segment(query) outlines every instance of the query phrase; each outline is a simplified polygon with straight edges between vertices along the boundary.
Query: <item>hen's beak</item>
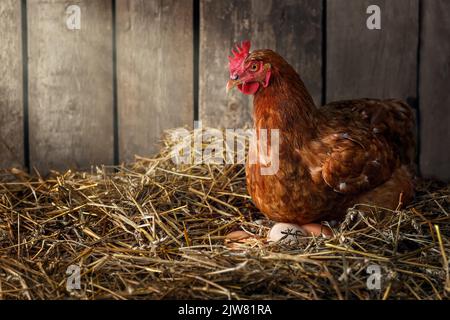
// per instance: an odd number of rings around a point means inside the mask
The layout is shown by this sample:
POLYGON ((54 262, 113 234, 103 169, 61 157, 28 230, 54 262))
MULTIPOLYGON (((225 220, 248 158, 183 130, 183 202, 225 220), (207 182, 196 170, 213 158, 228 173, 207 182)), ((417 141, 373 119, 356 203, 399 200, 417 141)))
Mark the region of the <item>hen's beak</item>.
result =
POLYGON ((226 92, 228 95, 228 92, 236 86, 240 84, 242 82, 239 80, 229 80, 227 83, 226 88, 226 92))

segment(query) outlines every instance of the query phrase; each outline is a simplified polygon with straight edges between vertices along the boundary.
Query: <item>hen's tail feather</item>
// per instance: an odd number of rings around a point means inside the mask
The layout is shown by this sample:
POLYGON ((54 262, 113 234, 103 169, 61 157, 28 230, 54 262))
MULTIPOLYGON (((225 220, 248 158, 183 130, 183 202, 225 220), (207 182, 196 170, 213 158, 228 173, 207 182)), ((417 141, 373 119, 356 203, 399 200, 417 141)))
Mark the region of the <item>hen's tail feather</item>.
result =
POLYGON ((399 151, 401 163, 407 166, 415 173, 416 169, 415 161, 416 155, 416 123, 413 109, 406 103, 400 100, 391 99, 387 100, 381 101, 386 107, 388 114, 386 120, 388 129, 386 133, 392 138, 399 151))

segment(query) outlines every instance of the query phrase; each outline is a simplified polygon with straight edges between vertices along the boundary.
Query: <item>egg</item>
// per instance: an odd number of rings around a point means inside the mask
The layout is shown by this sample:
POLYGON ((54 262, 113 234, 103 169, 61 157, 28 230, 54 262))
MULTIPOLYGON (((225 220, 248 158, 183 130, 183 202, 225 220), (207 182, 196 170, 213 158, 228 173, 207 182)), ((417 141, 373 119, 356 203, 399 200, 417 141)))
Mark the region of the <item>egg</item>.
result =
POLYGON ((252 235, 244 231, 240 230, 236 231, 231 232, 225 236, 225 239, 231 241, 238 241, 246 239, 252 236, 252 235))
POLYGON ((321 236, 330 237, 333 235, 331 230, 329 227, 314 223, 304 225, 300 226, 295 224, 287 223, 277 223, 270 229, 268 237, 268 241, 272 242, 276 242, 281 240, 285 241, 289 243, 296 242, 302 237, 308 236, 321 236))
POLYGON ((270 230, 268 236, 268 241, 272 242, 276 242, 282 240, 288 243, 297 242, 300 237, 305 236, 303 229, 299 226, 295 224, 285 223, 276 223, 270 230))
POLYGON ((327 226, 316 223, 309 223, 311 224, 306 224, 301 226, 301 227, 309 237, 310 236, 312 235, 317 237, 319 236, 323 236, 327 238, 332 237, 333 233, 331 229, 327 226))

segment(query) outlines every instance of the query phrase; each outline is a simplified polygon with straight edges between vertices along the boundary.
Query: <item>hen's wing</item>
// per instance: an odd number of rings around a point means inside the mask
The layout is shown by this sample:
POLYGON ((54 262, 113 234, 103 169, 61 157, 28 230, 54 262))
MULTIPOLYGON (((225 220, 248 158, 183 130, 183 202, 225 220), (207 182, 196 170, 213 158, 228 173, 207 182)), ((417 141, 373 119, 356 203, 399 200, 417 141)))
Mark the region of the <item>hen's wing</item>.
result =
POLYGON ((322 140, 328 148, 328 152, 323 160, 321 173, 324 181, 338 193, 353 194, 374 188, 390 178, 397 164, 394 153, 385 140, 375 136, 370 132, 366 130, 358 128, 346 128, 345 132, 336 133, 326 137, 322 140))
POLYGON ((384 136, 386 140, 390 143, 399 157, 402 164, 407 165, 412 171, 416 171, 414 162, 416 154, 415 145, 416 147, 416 138, 415 119, 413 111, 411 107, 403 101, 395 99, 382 100, 374 99, 359 99, 357 100, 350 100, 333 102, 322 107, 331 111, 336 110, 348 111, 357 116, 367 124, 369 129, 378 135, 384 136))
MULTIPOLYGON (((389 179, 396 168, 401 164, 412 165, 414 156, 414 119, 412 111, 409 106, 397 100, 388 100, 384 101, 376 100, 363 99, 335 102, 322 107, 322 111, 327 120, 323 127, 320 144, 327 152, 321 156, 321 175, 326 184, 333 188, 337 193, 353 194, 369 190, 381 184, 389 179)), ((321 151, 315 150, 316 154, 321 151)))

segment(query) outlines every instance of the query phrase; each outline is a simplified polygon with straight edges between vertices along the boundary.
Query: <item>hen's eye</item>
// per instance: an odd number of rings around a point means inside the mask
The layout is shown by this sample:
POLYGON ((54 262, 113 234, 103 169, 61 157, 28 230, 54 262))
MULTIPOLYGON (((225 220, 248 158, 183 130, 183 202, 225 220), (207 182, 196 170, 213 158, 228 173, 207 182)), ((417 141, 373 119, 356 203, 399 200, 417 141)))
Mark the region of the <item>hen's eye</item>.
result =
POLYGON ((252 64, 250 68, 252 72, 253 71, 256 71, 258 69, 258 65, 256 64, 252 64))

